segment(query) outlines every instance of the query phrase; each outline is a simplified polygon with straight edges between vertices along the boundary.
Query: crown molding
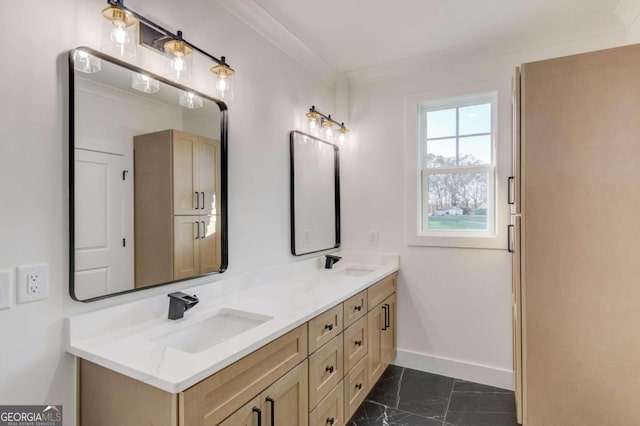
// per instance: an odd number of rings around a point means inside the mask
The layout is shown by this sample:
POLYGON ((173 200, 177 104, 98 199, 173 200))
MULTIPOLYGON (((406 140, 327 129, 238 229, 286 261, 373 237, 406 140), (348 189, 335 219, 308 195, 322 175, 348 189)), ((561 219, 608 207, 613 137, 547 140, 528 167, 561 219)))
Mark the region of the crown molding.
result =
POLYGON ((254 0, 216 0, 220 5, 269 41, 297 62, 309 70, 328 86, 335 87, 339 73, 335 69, 293 34, 254 0))
POLYGON ((626 29, 629 30, 632 25, 633 25, 640 15, 640 0, 621 0, 615 10, 615 14, 623 23, 626 29))

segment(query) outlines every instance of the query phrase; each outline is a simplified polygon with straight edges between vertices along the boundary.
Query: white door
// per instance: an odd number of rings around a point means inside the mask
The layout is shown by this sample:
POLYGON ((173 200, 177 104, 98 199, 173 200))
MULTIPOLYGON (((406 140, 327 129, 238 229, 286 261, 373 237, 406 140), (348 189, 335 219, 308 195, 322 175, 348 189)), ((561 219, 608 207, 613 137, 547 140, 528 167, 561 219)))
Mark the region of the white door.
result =
POLYGON ((133 173, 128 172, 123 180, 123 171, 128 170, 125 156, 81 149, 75 149, 75 294, 78 299, 86 299, 133 288, 133 239, 127 237, 128 231, 131 227, 133 214, 127 195, 131 193, 133 173))

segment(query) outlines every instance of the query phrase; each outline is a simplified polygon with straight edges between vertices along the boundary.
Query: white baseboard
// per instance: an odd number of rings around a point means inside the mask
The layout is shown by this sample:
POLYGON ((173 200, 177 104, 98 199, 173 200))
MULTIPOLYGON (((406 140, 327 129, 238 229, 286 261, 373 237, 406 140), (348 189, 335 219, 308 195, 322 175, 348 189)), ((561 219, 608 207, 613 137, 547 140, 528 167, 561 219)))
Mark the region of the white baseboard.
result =
POLYGON ((392 364, 404 367, 478 383, 514 391, 515 388, 513 370, 509 370, 452 359, 398 349, 396 357, 392 364))

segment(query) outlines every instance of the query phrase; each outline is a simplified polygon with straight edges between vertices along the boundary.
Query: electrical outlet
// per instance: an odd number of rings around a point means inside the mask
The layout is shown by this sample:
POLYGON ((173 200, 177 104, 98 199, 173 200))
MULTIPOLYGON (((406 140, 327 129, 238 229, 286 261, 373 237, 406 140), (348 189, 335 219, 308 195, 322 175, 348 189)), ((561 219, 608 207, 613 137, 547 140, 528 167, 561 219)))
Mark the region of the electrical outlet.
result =
POLYGON ((4 270, 0 272, 0 310, 8 309, 12 307, 13 303, 13 299, 12 290, 13 286, 12 277, 12 270, 4 270))
POLYGON ((370 246, 377 246, 379 241, 379 235, 378 231, 369 231, 368 236, 368 242, 370 246))
POLYGON ((49 289, 48 264, 38 264, 36 265, 32 265, 18 266, 17 271, 17 303, 25 303, 38 300, 47 299, 49 295, 49 289))

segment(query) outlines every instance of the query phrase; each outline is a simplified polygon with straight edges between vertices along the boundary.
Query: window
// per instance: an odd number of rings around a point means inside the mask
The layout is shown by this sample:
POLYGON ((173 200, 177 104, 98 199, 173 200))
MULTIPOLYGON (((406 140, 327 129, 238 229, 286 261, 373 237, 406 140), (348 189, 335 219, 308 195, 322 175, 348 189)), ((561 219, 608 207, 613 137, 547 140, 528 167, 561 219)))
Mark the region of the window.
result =
POLYGON ((418 135, 419 171, 420 175, 419 194, 419 236, 466 237, 495 237, 496 184, 496 162, 495 145, 497 106, 497 92, 487 93, 418 103, 419 130, 418 135))

